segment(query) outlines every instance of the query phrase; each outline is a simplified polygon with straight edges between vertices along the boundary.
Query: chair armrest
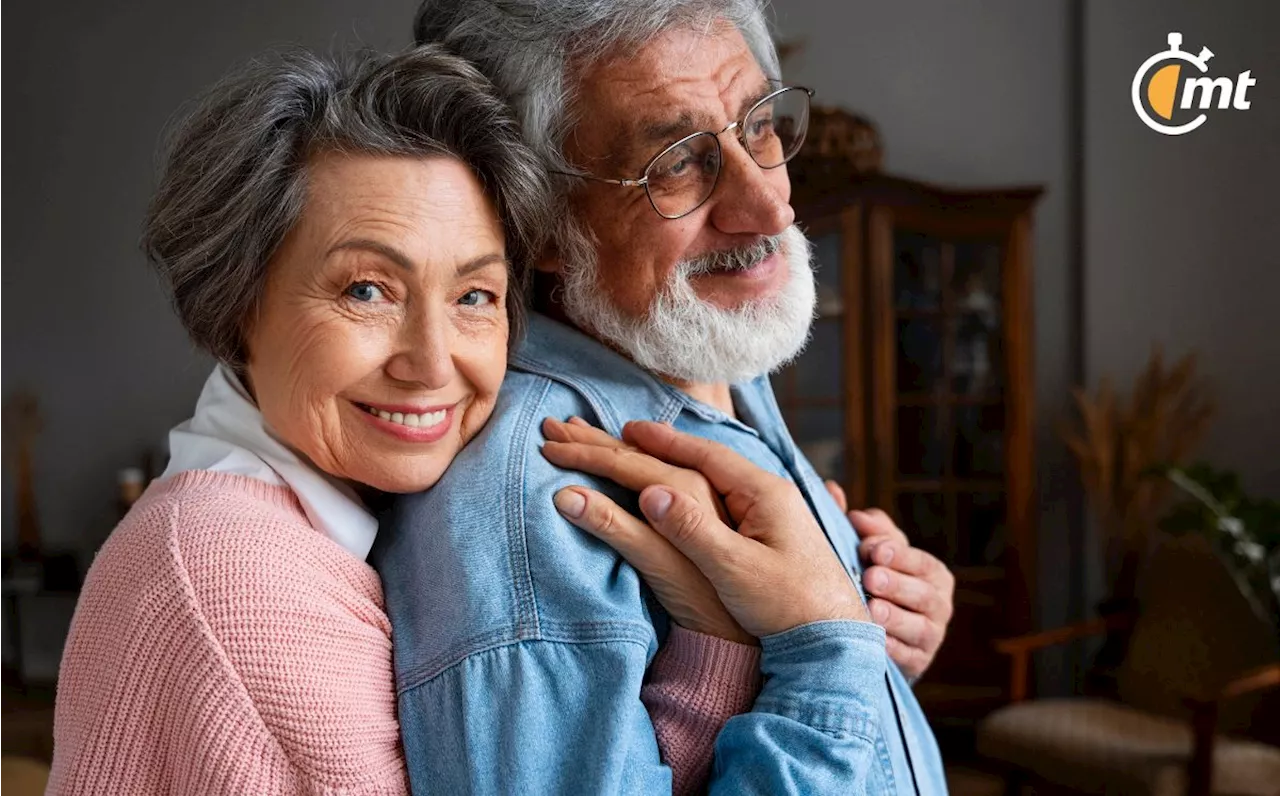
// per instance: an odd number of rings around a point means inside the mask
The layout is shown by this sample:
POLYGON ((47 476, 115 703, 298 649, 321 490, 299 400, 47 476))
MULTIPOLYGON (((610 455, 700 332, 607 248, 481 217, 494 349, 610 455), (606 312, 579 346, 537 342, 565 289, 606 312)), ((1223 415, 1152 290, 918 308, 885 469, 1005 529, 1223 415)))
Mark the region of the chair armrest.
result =
POLYGON ((1130 614, 1119 614, 1111 616, 1089 620, 1045 631, 995 641, 995 647, 999 652, 1010 655, 1023 654, 1087 637, 1127 628, 1132 626, 1136 617, 1130 614))
POLYGON ((1188 795, 1193 796, 1203 796, 1211 792, 1214 741, 1216 734, 1220 703, 1254 692, 1280 686, 1280 664, 1269 664, 1245 672, 1224 685, 1215 695, 1209 698, 1188 698, 1183 701, 1192 711, 1191 721, 1193 736, 1193 750, 1188 766, 1188 795))
POLYGON ((1030 653, 1049 647, 1134 626, 1136 615, 1123 613, 1081 622, 1041 632, 995 641, 996 651, 1011 656, 1009 697, 1011 702, 1018 702, 1027 698, 1030 653))
POLYGON ((1224 686, 1219 694, 1219 700, 1226 700, 1259 690, 1280 686, 1280 663, 1275 663, 1262 666, 1244 673, 1224 686))

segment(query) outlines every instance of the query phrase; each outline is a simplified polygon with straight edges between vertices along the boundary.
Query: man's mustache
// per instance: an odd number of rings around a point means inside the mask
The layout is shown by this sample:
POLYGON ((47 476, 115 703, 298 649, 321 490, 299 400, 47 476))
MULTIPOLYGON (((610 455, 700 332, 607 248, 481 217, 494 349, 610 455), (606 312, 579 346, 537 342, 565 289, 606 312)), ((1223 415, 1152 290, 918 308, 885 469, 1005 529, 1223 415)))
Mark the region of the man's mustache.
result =
POLYGON ((684 271, 689 277, 718 271, 744 271, 753 268, 767 258, 781 250, 782 244, 781 236, 763 237, 753 245, 708 253, 685 262, 684 271))

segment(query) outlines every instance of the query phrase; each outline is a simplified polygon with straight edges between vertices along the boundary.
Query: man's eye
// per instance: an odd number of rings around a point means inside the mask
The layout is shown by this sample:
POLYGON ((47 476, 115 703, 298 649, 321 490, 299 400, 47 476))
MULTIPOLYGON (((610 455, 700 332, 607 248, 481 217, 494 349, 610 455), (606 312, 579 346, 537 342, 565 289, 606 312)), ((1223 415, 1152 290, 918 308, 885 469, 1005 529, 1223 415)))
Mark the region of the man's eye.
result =
POLYGON ((476 289, 469 291, 462 296, 459 300, 459 304, 466 306, 484 306, 489 304, 493 304, 496 300, 496 296, 489 291, 476 289))
POLYGON ((680 177, 686 172, 696 158, 696 154, 687 149, 683 149, 671 153, 665 160, 662 169, 662 175, 665 177, 680 177))
POLYGON ((368 303, 380 300, 384 297, 383 291, 377 285, 370 282, 357 282, 348 287, 345 294, 358 302, 364 303, 368 303))
POLYGON ((753 138, 763 137, 772 131, 774 124, 774 120, 772 117, 758 119, 753 121, 747 134, 753 138))

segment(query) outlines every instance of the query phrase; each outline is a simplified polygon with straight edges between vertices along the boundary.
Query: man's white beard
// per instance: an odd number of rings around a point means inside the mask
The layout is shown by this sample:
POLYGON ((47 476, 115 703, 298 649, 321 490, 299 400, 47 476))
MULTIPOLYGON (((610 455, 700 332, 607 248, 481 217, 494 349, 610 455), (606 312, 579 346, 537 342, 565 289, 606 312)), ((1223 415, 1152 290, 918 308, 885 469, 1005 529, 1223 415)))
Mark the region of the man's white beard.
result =
POLYGON ((810 263, 810 243, 793 225, 776 238, 789 273, 779 293, 729 310, 699 299, 690 279, 701 270, 697 262, 680 262, 643 317, 635 318, 623 314, 602 290, 593 246, 581 239, 561 249, 565 256, 563 268, 563 308, 573 323, 619 349, 644 369, 676 381, 695 383, 735 383, 772 372, 791 361, 806 345, 815 311, 815 285, 810 263))

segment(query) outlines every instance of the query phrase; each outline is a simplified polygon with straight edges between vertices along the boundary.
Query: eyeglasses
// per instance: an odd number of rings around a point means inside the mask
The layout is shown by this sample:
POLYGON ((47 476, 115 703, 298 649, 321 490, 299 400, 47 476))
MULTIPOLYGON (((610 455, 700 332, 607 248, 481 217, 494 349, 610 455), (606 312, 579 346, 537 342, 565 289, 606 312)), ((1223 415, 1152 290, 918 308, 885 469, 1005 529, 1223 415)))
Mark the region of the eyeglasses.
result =
POLYGON ((733 130, 746 151, 762 169, 774 169, 791 160, 803 145, 809 122, 810 100, 814 92, 804 87, 785 87, 767 95, 749 109, 742 119, 729 124, 717 133, 708 131, 691 134, 667 146, 650 161, 639 179, 609 179, 585 173, 555 172, 559 174, 627 187, 644 187, 654 210, 665 219, 678 219, 695 211, 710 198, 717 184, 722 165, 721 134, 733 130))

